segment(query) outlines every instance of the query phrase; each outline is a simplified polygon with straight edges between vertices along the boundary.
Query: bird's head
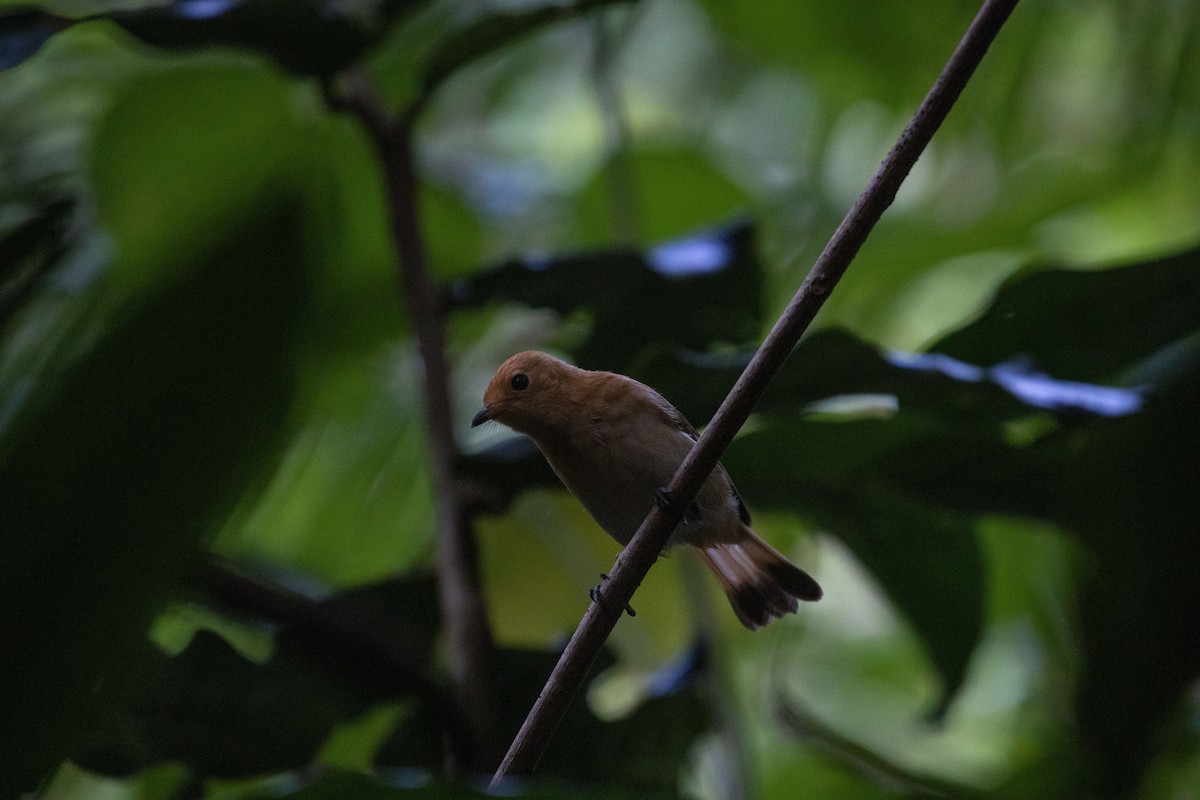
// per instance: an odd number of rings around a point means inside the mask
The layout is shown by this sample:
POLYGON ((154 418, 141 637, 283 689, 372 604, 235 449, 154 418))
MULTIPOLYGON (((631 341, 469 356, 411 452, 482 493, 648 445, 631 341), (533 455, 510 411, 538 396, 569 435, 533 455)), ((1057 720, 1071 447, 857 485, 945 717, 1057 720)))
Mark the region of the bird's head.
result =
POLYGON ((566 412, 571 399, 571 390, 568 385, 573 377, 581 376, 586 372, 542 352, 526 351, 512 356, 497 369, 484 393, 484 404, 471 421, 472 428, 492 419, 520 432, 533 434, 554 425, 556 420, 566 412))

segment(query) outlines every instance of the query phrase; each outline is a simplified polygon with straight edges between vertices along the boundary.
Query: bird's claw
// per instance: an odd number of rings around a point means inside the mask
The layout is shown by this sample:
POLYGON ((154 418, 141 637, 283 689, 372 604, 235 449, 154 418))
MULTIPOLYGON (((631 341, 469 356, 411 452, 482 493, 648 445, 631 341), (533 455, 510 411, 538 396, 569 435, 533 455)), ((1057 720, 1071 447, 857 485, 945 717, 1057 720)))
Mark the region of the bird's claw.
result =
POLYGON ((664 511, 670 511, 673 503, 672 493, 666 486, 659 486, 655 493, 656 504, 664 511))
MULTIPOLYGON (((674 502, 673 492, 664 486, 658 488, 655 493, 656 504, 665 512, 671 512, 674 502)), ((700 519, 700 510, 697 503, 693 501, 687 510, 681 522, 685 526, 700 519)))
MULTIPOLYGON (((592 601, 604 606, 606 602, 601 591, 602 583, 589 590, 589 596, 592 601)), ((624 606, 624 611, 631 617, 636 617, 636 612, 627 602, 624 606)), ((601 573, 602 581, 608 579, 607 573, 601 573)))

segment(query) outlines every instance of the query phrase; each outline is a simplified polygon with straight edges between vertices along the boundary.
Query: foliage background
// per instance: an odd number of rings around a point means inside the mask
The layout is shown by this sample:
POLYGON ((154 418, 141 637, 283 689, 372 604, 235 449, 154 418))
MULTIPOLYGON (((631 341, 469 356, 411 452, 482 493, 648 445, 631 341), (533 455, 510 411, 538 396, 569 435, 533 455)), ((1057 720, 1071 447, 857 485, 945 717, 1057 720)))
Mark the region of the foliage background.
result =
MULTIPOLYGON (((421 214, 432 266, 445 288, 461 468, 490 511, 473 517, 488 615, 500 651, 491 682, 506 729, 518 722, 616 549, 518 441, 467 425, 491 369, 512 351, 536 346, 647 379, 699 422, 706 419, 932 81, 975 10, 975 4, 639 2, 554 19, 541 3, 343 2, 324 16, 263 3, 178 3, 158 17, 134 3, 45 3, 36 15, 7 3, 0 80, 0 606, 4 642, 4 794, 54 797, 471 796, 471 777, 442 777, 446 668, 431 585, 434 516, 422 423, 420 363, 397 284, 379 163, 355 119, 329 109, 321 81, 360 59, 396 108, 439 79, 418 126, 421 214), (399 645, 389 670, 375 670, 350 646, 355 628, 399 645), (248 587, 268 587, 276 614, 246 614, 248 587)), ((1023 3, 780 381, 725 459, 764 534, 822 580, 828 598, 755 635, 743 631, 685 553, 660 561, 610 642, 609 663, 560 737, 531 796, 868 797, 1196 797, 1197 759, 1197 332, 1200 316, 1200 87, 1196 9, 1178 2, 1023 3), (1100 385, 1137 390, 1137 412, 1105 413, 1100 385), (1016 363, 1024 393, 997 372, 963 369, 1016 363), (939 352, 956 362, 897 358, 892 351, 939 352)))

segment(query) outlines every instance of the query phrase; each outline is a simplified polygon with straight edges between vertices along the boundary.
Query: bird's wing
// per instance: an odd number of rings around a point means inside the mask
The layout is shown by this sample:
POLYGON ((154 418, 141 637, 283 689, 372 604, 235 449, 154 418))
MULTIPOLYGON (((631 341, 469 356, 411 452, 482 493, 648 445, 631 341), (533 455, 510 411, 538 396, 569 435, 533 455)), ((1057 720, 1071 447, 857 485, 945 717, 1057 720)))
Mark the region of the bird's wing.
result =
MULTIPOLYGON (((667 400, 658 394, 661 406, 671 422, 694 441, 698 440, 699 435, 695 428, 685 416, 667 400)), ((739 519, 748 526, 751 524, 751 516, 732 480, 727 475, 728 483, 737 506, 739 519)), ((718 464, 716 469, 724 471, 723 465, 718 464)))

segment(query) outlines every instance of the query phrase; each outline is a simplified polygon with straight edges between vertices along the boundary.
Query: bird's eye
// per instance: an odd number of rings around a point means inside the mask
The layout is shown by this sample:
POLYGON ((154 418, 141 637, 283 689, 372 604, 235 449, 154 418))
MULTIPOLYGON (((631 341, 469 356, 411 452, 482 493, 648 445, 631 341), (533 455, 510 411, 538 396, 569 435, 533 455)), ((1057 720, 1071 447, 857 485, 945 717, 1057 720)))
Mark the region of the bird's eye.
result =
POLYGON ((512 377, 510 384, 514 390, 522 391, 529 387, 529 380, 528 376, 522 373, 518 373, 512 377))

